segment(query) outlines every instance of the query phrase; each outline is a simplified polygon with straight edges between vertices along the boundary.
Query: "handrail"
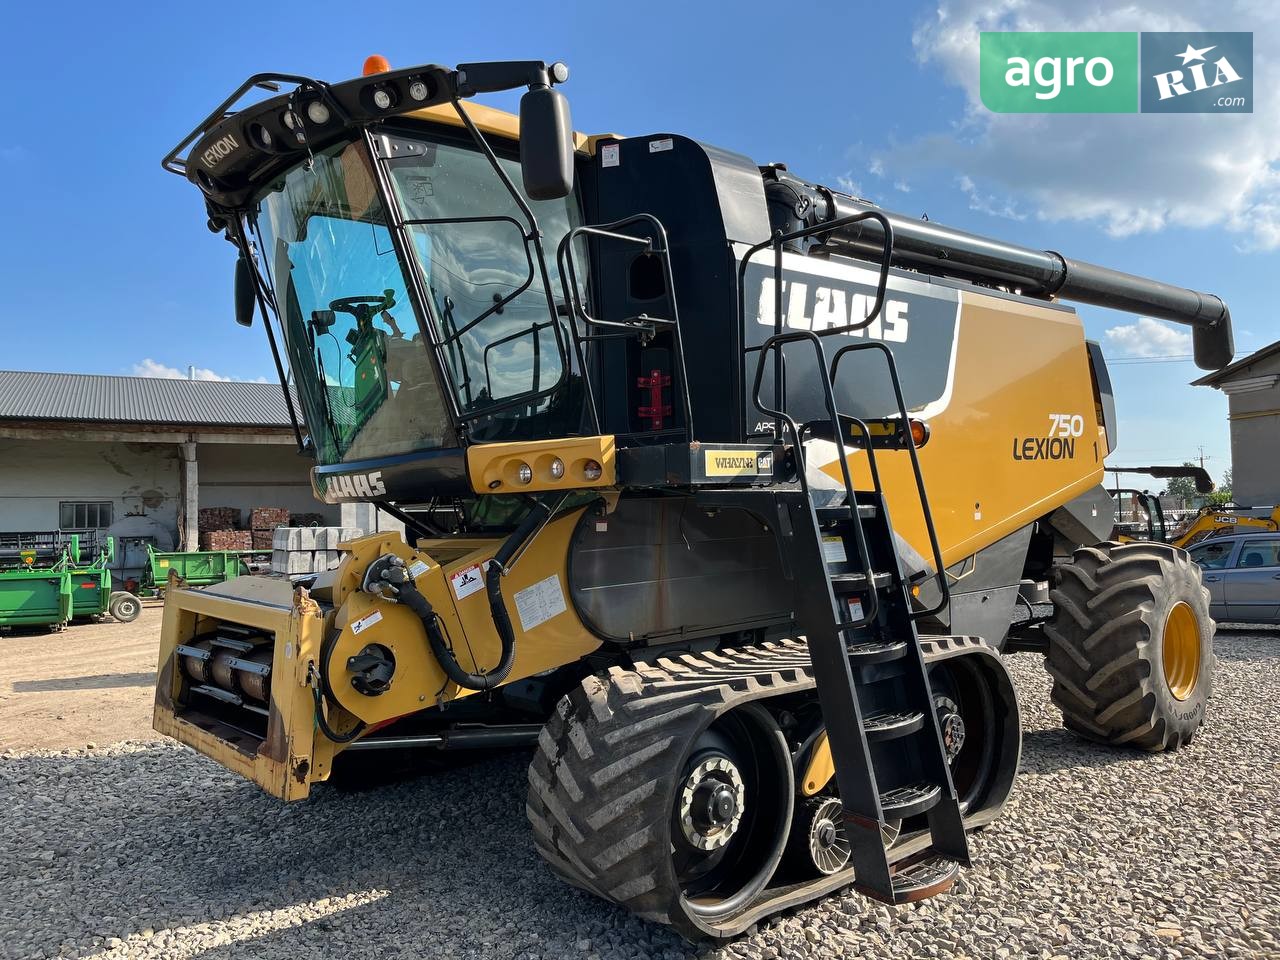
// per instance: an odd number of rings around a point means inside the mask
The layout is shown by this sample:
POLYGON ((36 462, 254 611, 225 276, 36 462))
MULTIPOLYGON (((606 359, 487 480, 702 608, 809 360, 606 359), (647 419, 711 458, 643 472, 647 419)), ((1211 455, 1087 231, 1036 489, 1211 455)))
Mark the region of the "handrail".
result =
MULTIPOLYGON (((934 578, 938 581, 941 600, 933 606, 909 613, 914 621, 939 613, 950 603, 950 592, 937 535, 915 444, 912 439, 909 417, 892 351, 882 343, 869 341, 860 343, 849 344, 838 350, 832 360, 828 380, 834 385, 841 359, 848 353, 858 350, 879 350, 885 355, 898 408, 900 427, 906 442, 935 565, 934 578)), ((868 436, 868 450, 873 449, 868 436)), ((879 490, 878 479, 876 485, 879 490)))
MULTIPOLYGON (((866 328, 879 316, 884 302, 893 248, 893 228, 887 217, 876 211, 865 211, 850 216, 800 229, 787 234, 777 231, 768 239, 748 248, 738 265, 737 288, 740 330, 746 330, 745 273, 753 256, 767 247, 774 247, 774 336, 781 334, 783 325, 782 256, 784 245, 793 241, 833 231, 855 223, 871 219, 879 223, 885 234, 874 306, 862 321, 818 332, 818 336, 855 332, 866 328)), ((774 402, 781 406, 782 354, 780 350, 775 361, 774 402)), ((781 420, 775 419, 775 440, 781 441, 781 420)), ((760 347, 746 347, 744 353, 760 350, 760 347)))
MULTIPOLYGON (((843 479, 855 534, 855 541, 860 561, 870 587, 866 594, 868 602, 861 619, 854 622, 852 626, 863 626, 874 622, 879 610, 879 599, 874 583, 873 568, 864 530, 858 514, 858 505, 853 485, 831 380, 828 375, 825 354, 820 337, 811 331, 792 331, 771 336, 762 346, 752 390, 753 403, 760 412, 779 421, 786 419, 796 440, 797 470, 802 489, 808 497, 809 491, 805 470, 803 447, 799 440, 799 429, 794 419, 783 411, 767 408, 760 396, 765 360, 769 351, 789 342, 805 341, 811 343, 815 350, 826 407, 835 427, 834 434, 843 479)), ((869 430, 864 422, 857 420, 868 441, 868 450, 871 449, 869 430)))
MULTIPOLYGON (((687 437, 690 442, 695 439, 694 423, 673 272, 670 261, 670 248, 665 228, 657 217, 645 212, 607 223, 572 228, 559 243, 556 260, 564 301, 571 314, 570 330, 577 354, 582 357, 582 340, 603 337, 585 337, 578 332, 577 321, 592 326, 622 330, 617 336, 653 336, 655 325, 669 327, 672 335, 687 437), (672 315, 670 319, 641 316, 642 323, 606 320, 591 316, 582 303, 575 260, 572 249, 573 241, 585 235, 643 246, 646 253, 658 256, 662 265, 667 296, 672 315), (619 231, 636 223, 648 224, 658 241, 656 246, 653 237, 639 237, 619 231)), ((594 420, 600 424, 594 391, 586 380, 594 420)))

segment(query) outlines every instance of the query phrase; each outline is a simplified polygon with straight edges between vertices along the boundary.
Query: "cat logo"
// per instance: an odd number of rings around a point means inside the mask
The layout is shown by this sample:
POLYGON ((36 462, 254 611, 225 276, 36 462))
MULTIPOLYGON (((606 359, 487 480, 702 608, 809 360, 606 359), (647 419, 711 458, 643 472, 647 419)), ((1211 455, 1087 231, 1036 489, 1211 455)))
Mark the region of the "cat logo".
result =
POLYGON ((772 476, 773 471, 773 453, 766 451, 738 450, 705 450, 704 455, 704 467, 706 475, 712 477, 772 476))

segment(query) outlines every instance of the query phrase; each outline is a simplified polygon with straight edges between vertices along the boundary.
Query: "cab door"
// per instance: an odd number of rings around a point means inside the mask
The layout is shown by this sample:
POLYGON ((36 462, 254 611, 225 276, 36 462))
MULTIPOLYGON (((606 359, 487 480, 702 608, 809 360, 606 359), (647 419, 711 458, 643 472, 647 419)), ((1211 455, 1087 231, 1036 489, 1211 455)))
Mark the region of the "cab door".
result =
POLYGON ((1231 620, 1274 623, 1280 620, 1280 538, 1256 539, 1242 538, 1232 567, 1224 571, 1227 617, 1231 620))

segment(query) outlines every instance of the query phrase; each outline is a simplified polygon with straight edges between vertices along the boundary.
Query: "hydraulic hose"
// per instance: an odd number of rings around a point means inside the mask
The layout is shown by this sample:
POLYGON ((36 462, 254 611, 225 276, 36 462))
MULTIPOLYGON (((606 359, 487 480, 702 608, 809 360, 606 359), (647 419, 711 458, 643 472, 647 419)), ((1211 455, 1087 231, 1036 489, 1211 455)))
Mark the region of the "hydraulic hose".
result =
POLYGON ((514 630, 501 591, 501 580, 507 564, 516 553, 536 532, 552 511, 552 507, 541 501, 535 501, 529 512, 504 542, 489 562, 486 578, 486 588, 492 619, 501 643, 501 654, 498 662, 491 670, 481 673, 470 673, 458 662, 443 633, 437 616, 428 599, 418 590, 400 558, 388 554, 371 565, 366 575, 366 584, 384 582, 390 585, 396 592, 395 600, 409 608, 421 621, 433 654, 449 679, 460 687, 480 691, 492 689, 502 683, 508 675, 514 662, 516 640, 514 630))
POLYGON ((324 736, 334 743, 341 744, 348 743, 356 739, 366 728, 366 724, 362 721, 358 722, 352 729, 345 734, 337 734, 328 724, 322 704, 322 695, 318 685, 314 688, 315 716, 317 725, 324 736))

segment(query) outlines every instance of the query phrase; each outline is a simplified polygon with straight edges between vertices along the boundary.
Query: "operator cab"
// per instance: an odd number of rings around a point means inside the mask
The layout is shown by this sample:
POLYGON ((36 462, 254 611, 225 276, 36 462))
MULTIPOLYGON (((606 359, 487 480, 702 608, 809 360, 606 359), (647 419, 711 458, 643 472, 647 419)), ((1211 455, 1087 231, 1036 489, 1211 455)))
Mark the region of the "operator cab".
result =
POLYGON ((318 462, 312 480, 323 499, 413 499, 414 492, 469 494, 464 450, 469 444, 522 441, 583 433, 582 371, 559 315, 545 256, 582 220, 579 198, 573 191, 573 141, 566 102, 551 86, 568 78, 563 65, 532 62, 419 67, 391 72, 380 58, 370 58, 363 78, 333 85, 300 77, 267 74, 251 78, 165 158, 165 167, 192 180, 205 193, 212 229, 223 231, 238 248, 237 309, 249 323, 256 300, 298 406, 299 437, 318 462), (483 132, 459 99, 520 86, 529 88, 521 100, 521 131, 527 155, 522 165, 512 117, 475 106, 483 132), (243 107, 239 103, 254 87, 278 92, 282 83, 296 89, 243 107))

